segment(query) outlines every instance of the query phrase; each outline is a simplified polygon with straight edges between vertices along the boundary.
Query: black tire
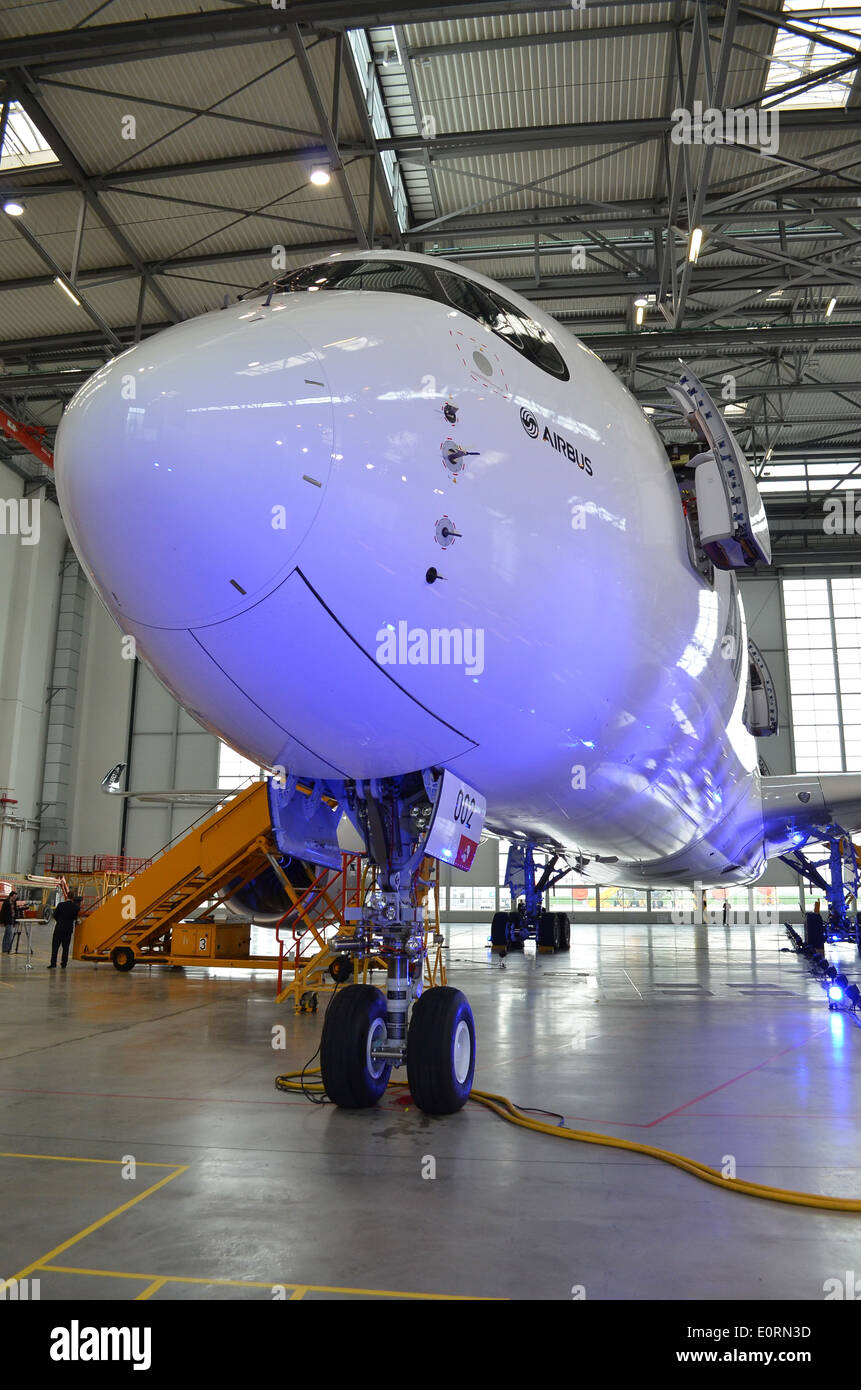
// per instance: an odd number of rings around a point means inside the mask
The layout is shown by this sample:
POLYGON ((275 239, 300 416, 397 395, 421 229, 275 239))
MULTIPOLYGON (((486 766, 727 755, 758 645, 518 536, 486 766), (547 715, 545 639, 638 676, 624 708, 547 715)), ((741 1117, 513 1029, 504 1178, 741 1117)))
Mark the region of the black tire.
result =
POLYGON ((570 949, 570 921, 567 914, 559 914, 560 930, 560 936, 559 951, 567 951, 570 949))
POLYGON ((407 1073, 410 1092, 417 1107, 427 1114, 440 1115, 455 1113, 463 1107, 471 1091, 475 1067, 475 1030, 471 1007, 463 992, 447 986, 438 986, 424 992, 414 1006, 407 1041, 407 1073))
POLYGON ((559 933, 558 922, 558 914, 543 911, 538 921, 536 937, 538 950, 553 951, 558 950, 558 937, 559 933))
POLYGON ((135 956, 132 948, 125 946, 116 946, 111 952, 110 958, 116 970, 124 973, 133 970, 135 963, 135 956))
POLYGON ((507 935, 507 930, 510 914, 502 912, 496 912, 492 919, 490 932, 491 948, 502 948, 508 946, 507 935))
POLYGON ((375 986, 355 984, 338 990, 332 997, 325 1016, 320 1047, 321 1076, 326 1093, 333 1102, 342 1108, 357 1109, 374 1106, 386 1090, 391 1072, 391 1064, 372 1063, 370 1059, 370 1043, 374 1035, 385 1036, 386 1000, 375 986))

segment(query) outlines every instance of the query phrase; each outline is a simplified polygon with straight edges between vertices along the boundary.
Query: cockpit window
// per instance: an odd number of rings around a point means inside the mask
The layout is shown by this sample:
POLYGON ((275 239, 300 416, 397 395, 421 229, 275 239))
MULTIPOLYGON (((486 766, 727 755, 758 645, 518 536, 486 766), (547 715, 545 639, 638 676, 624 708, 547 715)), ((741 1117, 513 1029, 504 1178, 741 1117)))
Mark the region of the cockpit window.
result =
POLYGON ((548 332, 536 321, 511 309, 510 314, 517 324, 524 343, 523 352, 540 368, 564 380, 569 379, 569 371, 562 357, 548 332))
POLYGON ((543 370, 563 380, 569 379, 568 368, 547 331, 532 318, 508 303, 499 295, 447 271, 436 269, 435 273, 449 301, 477 321, 483 324, 543 370))
POLYGON ((522 346, 512 325, 508 322, 507 317, 498 302, 481 286, 443 270, 436 270, 435 274, 447 297, 454 306, 489 329, 510 337, 513 345, 520 350, 522 346))
POLYGON ((425 267, 413 262, 387 262, 376 259, 336 261, 327 262, 288 273, 276 282, 275 291, 358 290, 406 294, 432 299, 437 297, 433 283, 425 267))
POLYGON ((569 371, 550 334, 535 320, 503 299, 500 295, 466 278, 442 269, 431 269, 415 262, 339 258, 289 272, 269 287, 273 293, 330 290, 357 290, 410 295, 453 305, 475 321, 483 325, 542 370, 562 380, 569 380, 569 371))

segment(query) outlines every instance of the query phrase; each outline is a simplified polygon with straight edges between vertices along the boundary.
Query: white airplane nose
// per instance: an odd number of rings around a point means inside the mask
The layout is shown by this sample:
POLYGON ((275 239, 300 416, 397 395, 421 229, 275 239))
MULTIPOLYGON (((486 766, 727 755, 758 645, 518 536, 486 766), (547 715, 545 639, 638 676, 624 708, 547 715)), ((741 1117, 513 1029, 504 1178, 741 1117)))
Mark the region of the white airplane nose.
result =
POLYGON ((243 305, 181 324, 129 350, 95 374, 74 397, 61 423, 55 452, 59 500, 76 547, 96 585, 120 619, 162 628, 187 628, 220 621, 263 598, 288 571, 323 502, 329 478, 333 444, 333 406, 324 368, 312 347, 288 321, 290 315, 243 305))

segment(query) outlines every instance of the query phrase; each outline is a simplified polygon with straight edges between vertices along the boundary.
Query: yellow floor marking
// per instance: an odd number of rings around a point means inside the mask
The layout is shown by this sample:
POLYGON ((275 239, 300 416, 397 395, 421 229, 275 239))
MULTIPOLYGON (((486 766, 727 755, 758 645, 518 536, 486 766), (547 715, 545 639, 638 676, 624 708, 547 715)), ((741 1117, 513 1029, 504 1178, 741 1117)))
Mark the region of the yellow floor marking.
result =
POLYGON ((148 1287, 138 1294, 135 1301, 143 1301, 147 1300, 165 1284, 166 1280, 163 1278, 157 1278, 148 1287))
MULTIPOLYGON (((134 1301, 146 1300, 167 1283, 265 1289, 271 1290, 278 1284, 292 1290, 291 1301, 299 1301, 309 1292, 360 1295, 383 1298, 441 1301, 503 1301, 480 1296, 425 1293, 293 1283, 281 1280, 267 1281, 238 1280, 119 1271, 57 1265, 49 1262, 189 1169, 189 1165, 176 1165, 139 1160, 138 1167, 170 1168, 174 1170, 127 1202, 109 1213, 9 1278, 17 1281, 38 1270, 95 1277, 131 1279, 147 1285, 134 1301)), ((123 1159, 115 1160, 70 1156, 0 1152, 0 1157, 115 1165, 123 1165, 123 1159)))
MULTIPOLYGON (((11 1277, 20 1280, 39 1268, 44 1264, 133 1207, 189 1169, 189 1165, 182 1165, 128 1201, 94 1222, 78 1233, 42 1256, 11 1277)), ((151 1279, 158 1277, 153 1275, 143 1277, 151 1279)))
POLYGON ((508 1301, 467 1295, 454 1295, 333 1286, 320 1286, 312 1284, 294 1284, 285 1280, 263 1281, 168 1275, 156 1276, 150 1273, 134 1272, 63 1266, 47 1263, 49 1256, 38 1266, 42 1271, 101 1277, 130 1279, 146 1282, 160 1279, 164 1283, 174 1283, 245 1288, 258 1288, 271 1290, 277 1285, 292 1289, 298 1293, 319 1292, 423 1300, 466 1301, 508 1301))
MULTIPOLYGON (((0 1152, 0 1158, 6 1157, 56 1161, 66 1161, 82 1163, 124 1165, 126 1159, 113 1160, 98 1158, 5 1152, 0 1152)), ((177 1164, 143 1161, 136 1161, 137 1167, 176 1168, 177 1164)))

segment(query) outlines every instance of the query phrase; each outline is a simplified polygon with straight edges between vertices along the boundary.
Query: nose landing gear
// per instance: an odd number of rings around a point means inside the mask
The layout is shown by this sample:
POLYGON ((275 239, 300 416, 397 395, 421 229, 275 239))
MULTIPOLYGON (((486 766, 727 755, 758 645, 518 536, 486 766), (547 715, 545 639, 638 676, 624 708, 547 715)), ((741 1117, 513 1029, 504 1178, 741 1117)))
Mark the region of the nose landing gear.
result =
MULTIPOLYGON (((320 1052, 322 1084, 330 1100, 345 1108, 366 1108, 375 1105, 387 1087, 392 1069, 406 1065, 408 1082, 416 1107, 430 1114, 445 1115, 462 1109, 473 1085, 476 1051, 474 1017, 464 994, 444 984, 423 991, 424 924, 419 871, 425 853, 438 858, 441 812, 451 800, 453 829, 444 832, 446 858, 467 854, 461 828, 475 812, 475 800, 456 795, 451 783, 424 773, 420 778, 356 784, 353 820, 363 831, 369 855, 377 866, 380 886, 355 913, 352 935, 335 938, 333 948, 355 963, 381 958, 388 967, 385 996, 371 984, 347 984, 340 987, 331 1000, 324 1023, 320 1052), (447 847, 452 835, 456 836, 451 853, 447 847)), ((468 826, 476 838, 473 853, 482 829, 478 823, 468 826)), ((344 969, 343 979, 353 973, 344 969)))

